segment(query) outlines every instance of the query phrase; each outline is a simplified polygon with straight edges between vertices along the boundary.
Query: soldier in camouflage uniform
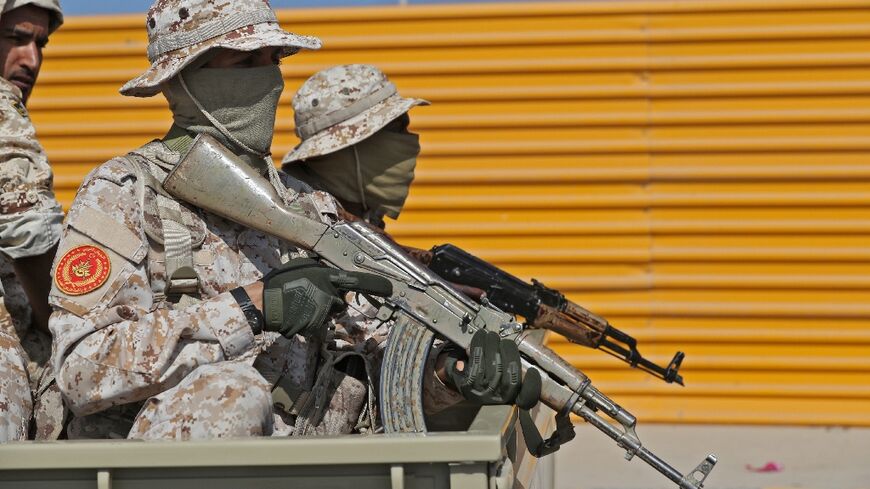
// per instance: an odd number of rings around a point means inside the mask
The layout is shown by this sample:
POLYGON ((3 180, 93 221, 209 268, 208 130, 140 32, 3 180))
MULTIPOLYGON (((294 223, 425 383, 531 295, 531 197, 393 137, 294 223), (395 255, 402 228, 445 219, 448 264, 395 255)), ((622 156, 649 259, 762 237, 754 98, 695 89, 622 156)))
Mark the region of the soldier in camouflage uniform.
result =
MULTIPOLYGON (((335 197, 343 207, 342 214, 345 218, 362 219, 377 227, 385 228, 384 217, 398 218, 408 195, 420 149, 419 136, 408 131, 410 120, 408 113, 412 107, 429 104, 426 100, 402 97, 383 72, 371 65, 353 64, 332 67, 315 74, 305 82, 293 99, 297 135, 303 141, 282 161, 285 172, 335 197)), ((376 308, 360 294, 347 294, 348 309, 345 314, 336 319, 332 347, 337 351, 360 356, 366 365, 373 397, 387 339, 392 323, 378 320, 376 308)), ((496 395, 475 393, 461 385, 468 377, 463 368, 468 360, 462 352, 438 341, 432 353, 423 391, 423 403, 427 416, 437 414, 465 400, 484 404, 513 403, 513 396, 495 387, 496 395)), ((470 367, 468 371, 482 371, 500 362, 519 361, 515 346, 500 343, 496 333, 470 367)), ((538 399, 531 384, 525 397, 538 399)), ((374 402, 369 410, 376 410, 374 402)))
POLYGON ((307 80, 293 98, 297 134, 303 142, 283 159, 283 169, 289 174, 333 195, 347 211, 383 228, 383 217, 398 218, 413 180, 417 157, 420 151, 419 136, 407 130, 410 120, 408 112, 412 107, 429 104, 426 100, 402 97, 393 83, 376 67, 363 64, 337 66, 321 71, 307 80))
MULTIPOLYGON (((175 123, 164 138, 104 164, 87 176, 69 213, 54 271, 55 283, 50 300, 55 309, 50 324, 54 339, 53 359, 60 386, 75 417, 69 427, 70 438, 123 437, 142 439, 187 439, 292 434, 299 420, 274 414, 271 389, 279 377, 296 391, 312 391, 320 348, 315 339, 326 325, 328 314, 344 308, 332 271, 327 274, 291 245, 177 201, 163 191, 161 182, 200 133, 212 136, 268 178, 288 205, 311 218, 331 221, 337 209, 325 193, 299 193, 303 185, 276 171, 269 155, 278 100, 283 87, 278 61, 303 49, 319 49, 319 39, 283 32, 266 0, 158 0, 147 13, 150 69, 120 89, 123 95, 149 97, 162 92, 169 101, 175 123)), ((373 278, 359 274, 341 279, 359 282, 373 278)))
MULTIPOLYGON (((393 83, 376 67, 363 64, 334 66, 315 74, 302 85, 293 98, 296 133, 302 142, 283 159, 283 169, 289 174, 319 190, 330 192, 340 203, 343 211, 383 228, 385 216, 398 218, 414 174, 415 159, 420 150, 418 136, 407 131, 409 122, 408 111, 415 106, 429 104, 425 100, 401 97, 393 83)), ((369 401, 374 400, 385 346, 392 323, 377 319, 377 308, 360 295, 350 294, 346 299, 349 305, 345 315, 336 319, 330 346, 336 351, 357 355, 365 365, 368 375, 369 401)), ((433 414, 462 400, 456 393, 437 385, 424 391, 429 398, 445 401, 426 403, 427 413, 433 414)), ((367 409, 369 429, 378 429, 377 403, 370 402, 367 409)))
MULTIPOLYGON (((416 106, 429 104, 425 100, 401 97, 393 83, 376 67, 362 63, 332 67, 315 74, 303 84, 293 98, 297 136, 303 141, 282 160, 284 171, 317 189, 329 192, 341 203, 343 209, 380 227, 384 227, 383 217, 398 218, 414 176, 414 168, 420 149, 418 136, 407 131, 409 121, 408 111, 416 106)), ((365 356, 371 371, 378 371, 390 324, 376 319, 377 310, 361 296, 348 297, 349 307, 346 316, 337 321, 334 334, 335 348, 340 351, 353 351, 365 356)))
POLYGON ((60 235, 63 212, 53 193, 52 186, 53 175, 45 154, 37 139, 25 105, 31 93, 42 63, 42 49, 49 37, 64 21, 57 0, 8 0, 3 6, 0 15, 0 134, 0 242, 0 442, 27 438, 32 416, 35 417, 36 439, 55 439, 61 431, 63 414, 60 396, 47 367, 51 344, 47 325, 49 310, 47 299, 50 283, 50 267, 60 235))

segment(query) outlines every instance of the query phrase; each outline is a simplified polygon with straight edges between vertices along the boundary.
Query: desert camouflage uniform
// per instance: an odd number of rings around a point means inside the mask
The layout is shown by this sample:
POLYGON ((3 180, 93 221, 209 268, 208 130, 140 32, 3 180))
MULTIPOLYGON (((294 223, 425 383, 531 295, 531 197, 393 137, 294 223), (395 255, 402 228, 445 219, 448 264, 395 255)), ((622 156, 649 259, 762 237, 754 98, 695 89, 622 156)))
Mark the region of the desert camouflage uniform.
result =
POLYGON ((0 332, 0 442, 17 441, 26 440, 33 407, 31 392, 26 365, 27 361, 24 353, 21 349, 17 338, 0 332))
MULTIPOLYGON (((60 386, 76 418, 70 428, 70 437, 126 436, 133 420, 129 438, 172 439, 266 435, 274 433, 270 384, 283 374, 289 374, 300 387, 313 384, 317 345, 307 345, 301 338, 291 341, 271 332, 256 336, 230 290, 252 283, 299 253, 286 243, 190 207, 181 206, 180 213, 192 236, 194 267, 200 281, 200 298, 184 303, 170 303, 165 294, 167 283, 165 255, 161 243, 163 230, 155 190, 142 184, 142 163, 165 175, 181 157, 158 141, 139 149, 134 155, 109 161, 87 176, 68 217, 58 256, 83 245, 97 246, 109 256, 112 271, 104 285, 84 295, 67 295, 56 283, 49 300, 56 309, 50 324, 55 341, 54 360, 60 386)), ((296 207, 311 218, 322 218, 313 198, 292 194, 296 207)))
MULTIPOLYGON (((50 335, 32 326, 31 321, 31 311, 27 296, 16 277, 11 262, 0 255, 0 279, 5 295, 0 300, 0 334, 17 343, 24 355, 22 359, 25 366, 35 408, 32 412, 35 431, 31 435, 37 440, 53 440, 59 436, 63 428, 64 410, 60 392, 54 380, 49 362, 52 342, 50 335)), ((5 391, 0 388, 0 399, 5 391)))
MULTIPOLYGON (((63 212, 52 191, 53 174, 22 101, 20 89, 0 77, 0 287, 0 333, 4 334, 4 343, 15 342, 22 348, 15 349, 24 356, 9 350, 1 361, 8 361, 14 355, 16 364, 20 363, 26 367, 23 373, 32 393, 26 400, 28 424, 33 410, 33 399, 37 399, 36 407, 37 439, 57 438, 62 428, 63 411, 58 390, 51 382, 53 376, 46 368, 51 346, 51 337, 31 326, 32 314, 28 299, 15 274, 11 260, 46 254, 57 244, 60 234, 63 212)), ((0 389, 0 418, 5 418, 4 410, 22 410, 11 407, 14 402, 24 402, 12 390, 0 389), (15 396, 19 401, 14 401, 7 396, 15 396)), ((17 364, 8 370, 6 376, 19 371, 17 364)), ((4 435, 0 432, 0 442, 4 441, 4 435)))
MULTIPOLYGON (((429 104, 426 100, 402 97, 384 73, 374 66, 363 64, 351 64, 332 67, 316 73, 305 82, 293 98, 296 132, 302 142, 282 160, 284 167, 289 169, 296 163, 336 152, 366 140, 414 107, 429 104)), ((392 321, 383 321, 377 318, 377 308, 360 295, 351 292, 346 299, 349 306, 346 312, 334 320, 334 332, 329 348, 333 351, 361 356, 366 366, 369 392, 368 405, 364 406, 358 429, 365 428, 377 430, 379 425, 376 396, 384 352, 392 321)), ((433 375, 427 375, 423 401, 428 414, 438 412, 462 400, 461 396, 446 387, 433 375)))
MULTIPOLYGON (((59 384, 77 418, 69 426, 70 437, 124 437, 147 439, 180 439, 335 432, 356 424, 358 413, 325 413, 326 408, 346 405, 344 398, 356 396, 353 383, 333 374, 336 358, 298 337, 290 341, 275 333, 254 334, 231 290, 252 283, 299 253, 284 242, 182 204, 173 211, 175 224, 182 224, 190 238, 193 267, 199 279, 197 298, 186 296, 177 302, 166 298, 168 266, 163 236, 168 198, 149 179, 160 182, 181 156, 161 142, 154 142, 123 158, 113 159, 88 176, 71 210, 58 256, 82 246, 97 246, 112 264, 106 282, 80 295, 67 294, 57 282, 50 299, 56 311, 50 323, 54 338, 53 363, 58 371, 59 384), (296 414, 273 411, 271 388, 278 381, 306 394, 306 400, 295 406, 296 414)), ((163 84, 211 48, 225 48, 248 51, 270 46, 282 47, 284 56, 321 45, 317 39, 283 32, 265 0, 159 0, 148 13, 149 58, 152 63, 143 75, 127 83, 120 91, 125 95, 146 97, 156 95, 163 84)), ((337 212, 330 197, 315 193, 300 194, 285 187, 302 188, 300 182, 290 182, 270 165, 269 178, 291 206, 312 218, 327 219, 337 212)))
MULTIPOLYGON (((391 122, 418 105, 429 105, 426 100, 411 98, 404 98, 399 94, 395 85, 376 67, 363 64, 339 65, 319 72, 307 80, 292 99, 297 135, 302 141, 281 163, 287 168, 297 162, 336 152, 367 139, 391 122)), ((344 316, 336 320, 335 347, 341 351, 351 351, 369 356, 379 365, 379 357, 389 331, 389 326, 376 318, 377 310, 363 298, 354 294, 348 294, 349 308, 344 316)))
MULTIPOLYGON (((41 255, 49 251, 58 241, 63 212, 53 193, 53 174, 43 149, 37 140, 35 131, 18 87, 0 77, 0 243, 3 255, 12 259, 41 255)), ((9 0, 3 4, 1 11, 5 12, 30 4, 46 9, 50 12, 50 33, 58 28, 63 19, 57 0, 9 0)))

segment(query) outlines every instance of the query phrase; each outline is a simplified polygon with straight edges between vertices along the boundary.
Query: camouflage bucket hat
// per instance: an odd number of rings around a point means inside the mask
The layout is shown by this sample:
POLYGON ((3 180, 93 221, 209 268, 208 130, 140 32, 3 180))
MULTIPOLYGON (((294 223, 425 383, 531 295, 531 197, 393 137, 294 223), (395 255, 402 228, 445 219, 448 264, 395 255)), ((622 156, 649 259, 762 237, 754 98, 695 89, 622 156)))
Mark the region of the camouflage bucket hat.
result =
POLYGON ((20 7, 31 5, 42 8, 49 11, 50 17, 49 31, 50 34, 57 30, 62 25, 64 20, 62 11, 59 0, 5 0, 2 10, 2 14, 8 12, 20 7))
POLYGON ((307 80, 292 99, 295 113, 296 133, 303 142, 284 158, 283 163, 287 164, 336 152, 366 139, 417 105, 430 105, 426 100, 400 97, 395 85, 377 68, 371 65, 356 64, 333 67, 319 72, 307 80))
POLYGON ((121 88, 120 92, 126 96, 149 97, 159 93, 161 84, 169 80, 211 48, 225 48, 242 51, 252 51, 265 47, 283 47, 283 56, 290 56, 302 49, 320 49, 321 41, 314 37, 296 35, 283 30, 267 0, 157 0, 148 12, 146 26, 149 38, 148 57, 152 64, 142 75, 130 81, 121 88))

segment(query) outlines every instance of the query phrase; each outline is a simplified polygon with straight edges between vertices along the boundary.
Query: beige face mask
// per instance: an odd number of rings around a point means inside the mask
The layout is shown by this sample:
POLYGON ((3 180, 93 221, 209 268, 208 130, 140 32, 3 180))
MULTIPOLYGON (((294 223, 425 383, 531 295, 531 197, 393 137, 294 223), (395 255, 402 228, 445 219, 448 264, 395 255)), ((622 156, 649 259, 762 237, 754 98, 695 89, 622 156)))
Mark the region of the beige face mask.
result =
POLYGON ((318 189, 328 192, 334 196, 350 211, 358 210, 364 213, 359 217, 379 219, 385 216, 395 219, 399 217, 413 181, 417 157, 420 151, 419 136, 404 130, 407 125, 407 116, 392 123, 369 138, 355 145, 325 156, 314 158, 285 167, 286 172, 318 189))

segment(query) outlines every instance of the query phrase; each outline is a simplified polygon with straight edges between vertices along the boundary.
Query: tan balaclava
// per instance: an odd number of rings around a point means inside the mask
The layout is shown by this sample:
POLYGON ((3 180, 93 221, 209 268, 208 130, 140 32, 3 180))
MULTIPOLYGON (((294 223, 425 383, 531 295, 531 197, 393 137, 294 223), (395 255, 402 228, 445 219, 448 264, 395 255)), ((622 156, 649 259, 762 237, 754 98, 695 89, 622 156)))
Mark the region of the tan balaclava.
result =
POLYGON ((394 219, 399 217, 415 175, 416 159, 420 151, 419 136, 406 131, 408 116, 404 115, 370 137, 354 145, 326 155, 313 158, 304 162, 286 167, 289 174, 337 197, 349 211, 375 224, 380 224, 384 215, 394 219))

